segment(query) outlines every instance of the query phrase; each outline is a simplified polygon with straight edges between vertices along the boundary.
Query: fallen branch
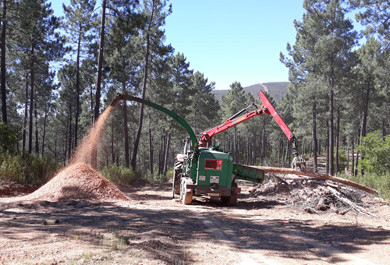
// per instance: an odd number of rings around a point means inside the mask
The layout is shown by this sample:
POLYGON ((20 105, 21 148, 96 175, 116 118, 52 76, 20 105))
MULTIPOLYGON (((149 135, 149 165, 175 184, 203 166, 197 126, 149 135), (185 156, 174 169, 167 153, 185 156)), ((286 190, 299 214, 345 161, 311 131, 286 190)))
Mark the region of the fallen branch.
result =
POLYGON ((305 176, 337 182, 359 189, 372 194, 378 194, 378 191, 375 190, 368 187, 352 181, 338 177, 326 175, 324 175, 316 173, 306 172, 290 168, 278 168, 274 167, 254 166, 248 166, 246 167, 251 167, 263 170, 267 173, 291 174, 293 174, 301 176, 305 176))
POLYGON ((364 208, 357 205, 344 196, 344 195, 333 188, 329 186, 326 188, 338 199, 344 203, 348 205, 356 211, 362 214, 365 214, 370 216, 377 217, 376 215, 369 212, 364 209, 364 208))

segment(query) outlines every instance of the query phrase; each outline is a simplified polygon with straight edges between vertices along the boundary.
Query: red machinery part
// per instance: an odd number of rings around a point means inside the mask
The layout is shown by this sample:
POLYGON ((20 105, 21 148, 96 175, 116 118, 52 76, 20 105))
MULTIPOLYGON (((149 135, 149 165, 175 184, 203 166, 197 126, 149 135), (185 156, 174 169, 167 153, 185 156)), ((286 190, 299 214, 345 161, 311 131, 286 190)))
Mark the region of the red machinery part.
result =
POLYGON ((272 105, 267 98, 263 92, 263 91, 260 90, 260 99, 262 102, 264 108, 264 112, 271 115, 273 117, 280 127, 290 141, 293 136, 293 134, 292 133, 283 120, 272 105))
POLYGON ((239 124, 240 123, 249 119, 255 116, 259 115, 263 113, 261 109, 258 109, 239 117, 232 120, 228 119, 221 125, 215 127, 202 133, 200 143, 201 145, 211 140, 213 136, 239 124))
POLYGON ((262 91, 260 89, 260 99, 263 105, 259 109, 252 111, 237 118, 231 119, 233 120, 228 119, 221 125, 215 127, 209 130, 203 132, 201 136, 200 144, 203 145, 210 141, 213 136, 239 124, 240 123, 261 114, 266 113, 272 116, 290 141, 294 138, 293 134, 280 116, 262 91))

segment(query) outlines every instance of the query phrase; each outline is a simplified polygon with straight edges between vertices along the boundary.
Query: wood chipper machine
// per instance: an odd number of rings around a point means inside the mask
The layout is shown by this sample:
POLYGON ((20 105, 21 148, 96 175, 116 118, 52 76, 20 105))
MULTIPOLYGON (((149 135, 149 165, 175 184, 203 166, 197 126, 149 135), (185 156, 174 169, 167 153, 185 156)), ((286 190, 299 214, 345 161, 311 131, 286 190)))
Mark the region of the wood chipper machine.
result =
POLYGON ((273 116, 292 144, 292 153, 294 156, 293 167, 299 167, 302 171, 305 166, 305 161, 298 155, 297 140, 261 90, 260 93, 260 99, 262 103, 260 108, 253 104, 245 108, 226 120, 223 124, 203 132, 200 137, 199 142, 192 129, 186 121, 178 115, 167 109, 151 102, 147 100, 128 95, 118 94, 111 103, 111 106, 116 106, 118 102, 123 100, 134 101, 147 105, 165 113, 171 117, 184 127, 189 135, 189 139, 185 143, 183 152, 176 156, 172 186, 173 199, 175 194, 179 195, 183 204, 191 204, 194 196, 199 196, 203 195, 220 197, 221 201, 234 206, 237 202, 237 195, 241 190, 237 185, 236 180, 240 179, 260 183, 264 180, 264 172, 263 170, 239 164, 233 162, 232 153, 223 151, 217 146, 212 146, 211 141, 214 136, 251 118, 265 113, 273 116), (257 109, 250 112, 247 110, 253 106, 257 109))

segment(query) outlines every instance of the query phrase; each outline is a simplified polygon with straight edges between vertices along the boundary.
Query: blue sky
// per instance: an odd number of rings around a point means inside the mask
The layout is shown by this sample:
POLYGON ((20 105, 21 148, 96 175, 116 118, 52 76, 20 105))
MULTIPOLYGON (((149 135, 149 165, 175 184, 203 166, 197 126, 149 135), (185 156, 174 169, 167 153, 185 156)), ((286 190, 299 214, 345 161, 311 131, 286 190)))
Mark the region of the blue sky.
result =
POLYGON ((279 60, 280 51, 285 52, 287 42, 294 43, 296 33, 293 23, 294 19, 301 20, 304 10, 302 6, 304 0, 245 0, 241 1, 231 0, 200 0, 194 1, 172 0, 173 12, 167 19, 166 28, 167 42, 172 44, 176 51, 184 53, 194 70, 202 72, 212 81, 216 82, 216 89, 227 89, 235 81, 241 82, 244 87, 258 83, 269 82, 288 81, 288 70, 279 60))
MULTIPOLYGON (((294 19, 301 20, 303 12, 303 0, 245 0, 241 1, 233 0, 171 0, 173 12, 167 19, 165 28, 166 34, 166 43, 171 43, 176 52, 184 53, 192 69, 202 72, 211 81, 216 82, 216 89, 228 89, 231 84, 236 81, 240 82, 244 87, 258 83, 288 81, 288 70, 279 60, 279 54, 282 50, 285 54, 287 42, 294 43, 296 32, 293 25, 294 19)), ((57 16, 62 14, 62 2, 68 5, 69 1, 53 1, 52 6, 57 16)))

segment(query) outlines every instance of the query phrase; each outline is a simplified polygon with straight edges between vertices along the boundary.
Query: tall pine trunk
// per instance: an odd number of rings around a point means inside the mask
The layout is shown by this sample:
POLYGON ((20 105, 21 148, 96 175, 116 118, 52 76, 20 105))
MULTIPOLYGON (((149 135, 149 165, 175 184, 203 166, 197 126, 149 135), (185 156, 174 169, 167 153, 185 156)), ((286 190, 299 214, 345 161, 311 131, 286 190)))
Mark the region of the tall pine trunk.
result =
POLYGON ((330 89, 329 106, 329 171, 330 175, 334 176, 334 89, 333 84, 330 89))
MULTIPOLYGON (((143 122, 144 110, 144 106, 145 105, 141 104, 138 129, 134 144, 133 154, 131 164, 132 169, 136 171, 137 161, 137 156, 139 145, 142 130, 143 122)), ((146 47, 145 62, 144 77, 143 82, 142 99, 145 99, 147 85, 148 75, 149 60, 150 50, 150 37, 148 32, 146 36, 147 42, 146 47)))
MULTIPOLYGON (((100 34, 99 51, 98 60, 98 64, 97 83, 96 88, 94 116, 94 121, 96 122, 100 114, 100 100, 101 94, 102 72, 103 59, 104 41, 105 28, 106 10, 106 0, 103 0, 102 9, 101 29, 100 34)), ((97 146, 94 146, 92 151, 91 164, 92 168, 97 168, 97 146)))
POLYGON ((30 91, 30 100, 29 119, 29 142, 28 153, 32 153, 33 132, 33 120, 34 100, 34 93, 35 71, 34 66, 35 68, 34 61, 35 61, 34 56, 34 45, 33 43, 31 50, 31 65, 30 72, 31 70, 30 76, 31 80, 30 91))
POLYGON ((151 127, 151 117, 149 114, 149 126, 148 130, 149 134, 149 154, 150 160, 149 158, 150 168, 150 173, 153 174, 154 172, 154 161, 153 157, 154 157, 153 139, 151 127))
POLYGON ((6 97, 6 39, 7 13, 7 1, 3 0, 3 4, 2 23, 1 44, 1 90, 2 100, 1 98, 2 104, 2 122, 7 123, 7 118, 6 97))
POLYGON ((69 160, 70 160, 72 152, 72 106, 73 105, 69 104, 69 128, 68 126, 69 133, 68 148, 68 152, 69 160))
POLYGON ((355 155, 354 136, 352 136, 352 157, 351 172, 351 176, 352 176, 356 175, 354 173, 354 168, 355 164, 354 163, 355 159, 355 155))
POLYGON ((81 40, 81 34, 79 34, 78 41, 77 51, 76 66, 76 107, 75 120, 74 139, 74 146, 77 146, 78 142, 78 127, 80 111, 80 60, 81 40))
MULTIPOLYGON (((155 3, 153 0, 152 6, 152 10, 150 19, 148 27, 146 34, 146 44, 145 61, 144 76, 143 80, 142 99, 145 99, 147 84, 148 79, 150 48, 150 37, 151 25, 154 20, 154 14, 156 7, 155 8, 155 3)), ((132 159, 131 164, 133 170, 136 170, 137 162, 137 156, 139 145, 142 130, 143 122, 144 110, 144 106, 142 103, 140 110, 139 120, 139 124, 136 138, 135 139, 132 159)))
POLYGON ((46 133, 47 117, 48 116, 47 113, 47 107, 45 107, 44 118, 43 128, 42 139, 41 155, 43 158, 44 154, 45 144, 46 133))
POLYGON ((317 112, 316 103, 316 99, 314 99, 313 104, 313 151, 314 161, 313 166, 314 172, 317 172, 317 167, 318 163, 317 158, 318 149, 317 136, 317 112))
MULTIPOLYGON (((366 89, 366 92, 364 96, 363 107, 363 112, 361 124, 361 131, 360 133, 361 137, 365 137, 366 135, 367 120, 368 114, 368 110, 370 91, 371 82, 370 78, 369 78, 366 89)), ((365 159, 364 158, 364 153, 362 153, 361 156, 361 160, 365 159)), ((362 176, 364 173, 363 168, 361 171, 362 176)), ((361 141, 360 139, 360 143, 361 145, 361 141)))
POLYGON ((329 138, 329 129, 327 132, 326 138, 327 136, 326 147, 326 155, 327 153, 326 162, 326 173, 330 174, 329 173, 329 169, 330 167, 329 165, 330 161, 330 157, 329 153, 330 155, 329 146, 330 141, 329 138))
POLYGON ((95 123, 94 122, 94 103, 93 90, 91 86, 90 91, 90 113, 92 114, 91 117, 91 124, 95 123))
POLYGON ((35 99, 34 108, 35 124, 35 151, 38 156, 39 154, 39 141, 38 128, 37 105, 36 106, 37 102, 35 99))
POLYGON ((171 136, 170 131, 167 136, 167 140, 165 152, 164 157, 164 168, 163 173, 165 177, 167 172, 168 166, 168 162, 169 150, 170 146, 171 136))
POLYGON ((25 105, 24 116, 23 125, 22 142, 22 152, 24 155, 26 148, 26 140, 27 128, 28 110, 28 91, 29 93, 28 86, 28 74, 26 74, 25 91, 25 105))
MULTIPOLYGON (((123 111, 124 135, 125 161, 125 166, 128 167, 130 166, 130 160, 129 141, 128 120, 127 113, 127 105, 125 100, 123 103, 123 111)), ((125 82, 123 82, 122 87, 123 92, 126 93, 126 86, 125 82)))
MULTIPOLYGON (((358 148, 356 152, 355 165, 354 176, 357 176, 358 171, 359 157, 359 152, 358 148)), ((358 132, 358 138, 356 142, 357 145, 361 144, 361 134, 360 136, 361 131, 359 129, 358 132)))
POLYGON ((340 172, 339 163, 339 144, 340 126, 340 115, 341 115, 340 111, 340 107, 338 107, 337 110, 337 117, 336 126, 337 124, 336 133, 336 152, 335 157, 336 155, 335 171, 336 175, 340 172))

